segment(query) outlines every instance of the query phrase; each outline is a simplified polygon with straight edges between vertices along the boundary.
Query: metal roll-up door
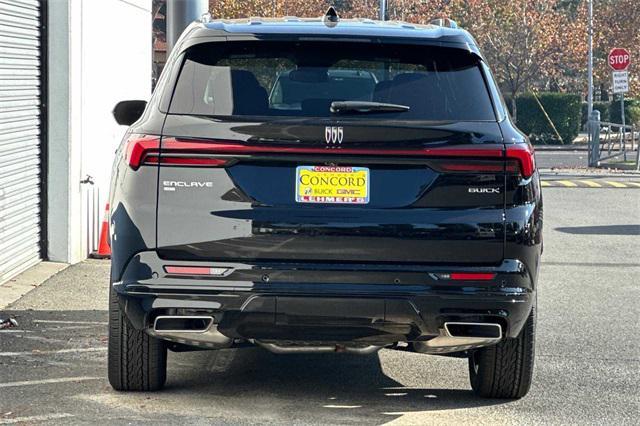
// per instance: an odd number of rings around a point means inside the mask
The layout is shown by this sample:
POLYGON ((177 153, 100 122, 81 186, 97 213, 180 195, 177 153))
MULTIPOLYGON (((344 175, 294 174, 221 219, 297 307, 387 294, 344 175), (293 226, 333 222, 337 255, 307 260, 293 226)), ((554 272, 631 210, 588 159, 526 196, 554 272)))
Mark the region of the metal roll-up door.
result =
POLYGON ((41 178, 41 81, 40 18, 41 8, 39 0, 0 0, 0 283, 40 261, 41 226, 40 222, 41 178))

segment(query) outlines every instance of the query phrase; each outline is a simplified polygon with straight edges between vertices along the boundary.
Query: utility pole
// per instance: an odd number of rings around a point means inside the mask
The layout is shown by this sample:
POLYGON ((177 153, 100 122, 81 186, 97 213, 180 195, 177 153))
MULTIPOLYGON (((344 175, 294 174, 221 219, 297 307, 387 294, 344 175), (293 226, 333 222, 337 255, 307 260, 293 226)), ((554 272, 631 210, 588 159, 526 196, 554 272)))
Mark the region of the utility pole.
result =
POLYGON ((593 110, 593 0, 588 0, 588 66, 588 117, 590 117, 593 110))
POLYGON ((204 14, 208 12, 209 8, 208 0, 167 0, 166 32, 167 44, 167 55, 171 50, 184 30, 190 23, 199 18, 204 14))
POLYGON ((386 0, 380 0, 380 8, 379 6, 380 11, 379 18, 381 21, 385 21, 386 19, 386 0))

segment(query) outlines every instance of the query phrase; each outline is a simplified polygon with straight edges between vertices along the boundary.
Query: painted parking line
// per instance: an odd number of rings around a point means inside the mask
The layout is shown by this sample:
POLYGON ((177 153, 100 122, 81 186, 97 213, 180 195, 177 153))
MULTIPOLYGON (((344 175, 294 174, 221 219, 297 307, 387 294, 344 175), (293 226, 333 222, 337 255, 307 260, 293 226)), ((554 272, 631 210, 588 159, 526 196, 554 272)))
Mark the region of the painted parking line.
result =
POLYGON ((53 355, 73 353, 100 352, 107 351, 107 347, 95 347, 91 348, 77 348, 71 349, 51 350, 35 351, 13 352, 0 352, 0 357, 9 357, 28 356, 49 355, 53 355))
POLYGON ((103 325, 107 325, 108 323, 109 322, 97 321, 83 321, 51 320, 46 320, 34 319, 33 322, 36 323, 57 324, 84 324, 103 325))
POLYGON ((566 179, 562 180, 541 180, 541 186, 548 188, 552 187, 571 188, 640 188, 640 181, 617 181, 611 180, 589 179, 581 179, 577 180, 571 179, 566 179))
POLYGON ((100 380, 103 378, 97 377, 93 377, 82 376, 78 377, 70 377, 50 379, 46 379, 25 381, 18 381, 14 382, 0 383, 0 388, 18 387, 34 385, 51 384, 63 383, 70 382, 76 382, 92 380, 100 380))
POLYGON ((74 415, 67 413, 49 413, 51 414, 10 418, 0 418, 0 424, 31 424, 35 422, 47 422, 53 420, 63 419, 65 418, 74 417, 74 415))

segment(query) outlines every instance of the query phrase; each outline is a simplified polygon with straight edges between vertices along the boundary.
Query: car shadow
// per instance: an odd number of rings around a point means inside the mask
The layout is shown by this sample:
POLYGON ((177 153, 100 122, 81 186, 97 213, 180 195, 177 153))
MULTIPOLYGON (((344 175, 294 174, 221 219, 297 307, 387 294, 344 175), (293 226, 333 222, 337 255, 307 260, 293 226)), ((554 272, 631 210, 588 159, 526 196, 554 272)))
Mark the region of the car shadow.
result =
POLYGON ((206 352, 170 354, 170 370, 166 391, 204 395, 212 401, 224 399, 226 405, 241 407, 266 397, 286 406, 296 407, 306 412, 305 422, 342 423, 346 418, 370 424, 382 424, 411 412, 472 408, 502 404, 505 400, 485 399, 475 396, 471 390, 412 387, 408 387, 385 374, 378 354, 366 356, 346 354, 303 354, 277 355, 260 348, 244 348, 206 352))
MULTIPOLYGON (((450 377, 467 365, 461 360, 384 350, 380 354, 361 356, 349 354, 309 354, 277 355, 257 347, 176 353, 169 352, 167 385, 163 391, 153 393, 139 392, 126 393, 113 391, 106 381, 107 311, 64 311, 6 310, 2 315, 16 317, 19 327, 0 331, 0 352, 10 352, 16 355, 0 357, 0 383, 32 379, 34 365, 38 365, 38 379, 73 377, 80 379, 78 383, 68 382, 64 389, 65 400, 70 401, 65 409, 80 413, 86 410, 89 404, 96 404, 96 410, 129 419, 177 419, 185 413, 200 420, 223 418, 235 423, 245 420, 249 423, 313 423, 334 424, 355 423, 382 424, 406 415, 419 415, 424 412, 486 407, 506 402, 476 397, 469 388, 445 389, 433 386, 434 382, 451 383, 450 377), (85 382, 83 377, 95 378, 85 382)), ((14 394, 16 400, 8 400, 7 404, 26 412, 27 407, 16 402, 21 394, 14 394)), ((35 386, 27 386, 25 395, 30 398, 42 391, 35 386)), ((402 421, 417 422, 408 417, 402 421)))
POLYGON ((555 228, 556 231, 570 234, 583 235, 640 235, 640 225, 628 224, 630 225, 613 225, 591 226, 565 227, 561 227, 555 228))

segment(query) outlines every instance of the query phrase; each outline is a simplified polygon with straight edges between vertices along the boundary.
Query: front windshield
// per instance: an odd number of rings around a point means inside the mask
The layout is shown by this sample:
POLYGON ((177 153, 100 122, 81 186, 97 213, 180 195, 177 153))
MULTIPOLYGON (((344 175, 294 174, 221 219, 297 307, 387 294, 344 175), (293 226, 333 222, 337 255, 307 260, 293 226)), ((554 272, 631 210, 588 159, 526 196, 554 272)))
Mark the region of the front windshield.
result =
POLYGON ((206 43, 192 47, 187 53, 170 107, 169 113, 213 116, 332 117, 331 103, 335 101, 356 101, 388 103, 409 106, 408 111, 383 112, 372 110, 367 115, 380 115, 386 119, 444 121, 495 121, 495 114, 477 57, 465 50, 419 45, 377 45, 372 49, 364 49, 362 43, 348 42, 289 42, 260 41, 254 42, 206 43))

